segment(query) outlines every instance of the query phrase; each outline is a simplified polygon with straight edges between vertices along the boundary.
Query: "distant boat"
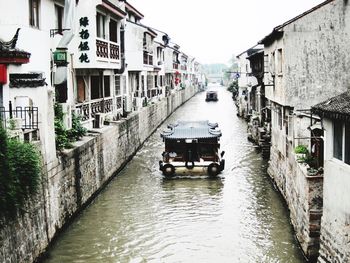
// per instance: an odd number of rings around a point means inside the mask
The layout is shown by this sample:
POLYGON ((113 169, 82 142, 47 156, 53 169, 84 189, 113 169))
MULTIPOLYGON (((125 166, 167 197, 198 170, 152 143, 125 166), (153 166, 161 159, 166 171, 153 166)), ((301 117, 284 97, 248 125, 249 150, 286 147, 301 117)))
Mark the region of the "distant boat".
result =
POLYGON ((168 128, 162 131, 161 136, 165 143, 165 150, 162 154, 163 158, 159 163, 159 168, 165 176, 170 177, 174 176, 176 174, 207 174, 214 177, 224 170, 225 162, 223 158, 224 152, 219 153, 220 144, 219 143, 219 139, 222 134, 220 130, 216 129, 219 125, 216 123, 211 123, 208 121, 180 121, 177 123, 168 125, 168 128))
POLYGON ((217 91, 207 91, 206 94, 206 101, 218 101, 217 91))

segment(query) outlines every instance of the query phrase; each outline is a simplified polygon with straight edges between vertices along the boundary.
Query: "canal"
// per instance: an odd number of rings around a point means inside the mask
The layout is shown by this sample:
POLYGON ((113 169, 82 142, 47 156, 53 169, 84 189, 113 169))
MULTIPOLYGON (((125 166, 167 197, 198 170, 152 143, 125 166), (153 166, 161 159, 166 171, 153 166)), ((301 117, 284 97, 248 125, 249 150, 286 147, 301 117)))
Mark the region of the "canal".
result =
POLYGON ((295 240, 289 220, 288 212, 280 196, 271 183, 266 172, 267 163, 263 160, 252 144, 247 141, 246 122, 236 116, 236 108, 229 92, 223 87, 209 85, 209 89, 218 90, 219 102, 205 102, 205 92, 199 93, 180 108, 147 140, 142 148, 121 172, 102 192, 74 221, 60 236, 49 251, 45 263, 82 262, 86 263, 107 262, 215 262, 219 263, 232 262, 304 262, 302 254, 295 240), (206 120, 218 122, 223 135, 221 139, 221 150, 225 151, 226 168, 218 179, 192 177, 168 179, 163 178, 157 166, 163 150, 163 143, 159 134, 165 126, 178 120, 206 120))

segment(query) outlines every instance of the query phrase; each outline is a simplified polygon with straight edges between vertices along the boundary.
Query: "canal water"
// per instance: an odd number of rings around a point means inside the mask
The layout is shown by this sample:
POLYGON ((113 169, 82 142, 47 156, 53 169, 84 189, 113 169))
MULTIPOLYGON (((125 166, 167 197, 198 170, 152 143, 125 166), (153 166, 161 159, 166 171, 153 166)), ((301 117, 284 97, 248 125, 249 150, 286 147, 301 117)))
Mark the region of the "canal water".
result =
POLYGON ((147 141, 142 148, 125 168, 79 216, 57 240, 49 252, 45 263, 59 263, 74 262, 78 263, 115 262, 163 262, 167 263, 200 262, 226 263, 239 262, 291 262, 304 262, 302 254, 295 240, 289 220, 288 212, 281 198, 266 174, 266 163, 253 145, 247 141, 246 122, 236 116, 236 108, 229 92, 223 87, 210 85, 207 89, 218 90, 219 102, 205 102, 205 92, 199 93, 169 117, 165 122, 147 141), (163 143, 159 134, 168 124, 180 120, 207 120, 218 123, 223 135, 221 139, 221 150, 225 151, 226 168, 217 179, 211 179, 206 176, 168 179, 163 178, 157 166, 163 150, 163 143))

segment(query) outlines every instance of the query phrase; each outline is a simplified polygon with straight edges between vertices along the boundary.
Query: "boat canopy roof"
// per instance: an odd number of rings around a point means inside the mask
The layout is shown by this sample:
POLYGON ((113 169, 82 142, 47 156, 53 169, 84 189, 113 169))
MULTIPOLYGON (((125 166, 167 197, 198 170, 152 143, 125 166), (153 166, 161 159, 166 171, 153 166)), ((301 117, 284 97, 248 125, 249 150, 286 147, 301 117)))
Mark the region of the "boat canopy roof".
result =
POLYGON ((218 125, 217 123, 211 123, 207 121, 180 121, 174 124, 170 124, 167 128, 161 132, 161 137, 167 139, 203 139, 216 138, 222 135, 221 130, 217 129, 218 125))

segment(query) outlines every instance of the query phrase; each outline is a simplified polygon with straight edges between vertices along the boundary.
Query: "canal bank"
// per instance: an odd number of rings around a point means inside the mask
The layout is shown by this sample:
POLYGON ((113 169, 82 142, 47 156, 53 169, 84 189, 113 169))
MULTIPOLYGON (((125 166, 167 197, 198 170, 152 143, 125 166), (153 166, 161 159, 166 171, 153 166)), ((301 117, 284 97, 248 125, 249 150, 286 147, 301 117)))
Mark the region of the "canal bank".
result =
POLYGON ((160 124, 180 106, 198 92, 197 88, 188 87, 143 108, 138 112, 133 113, 119 121, 111 121, 107 126, 89 131, 88 135, 80 141, 75 143, 73 149, 65 150, 59 154, 55 161, 48 163, 44 161, 42 186, 35 200, 29 201, 23 214, 14 221, 6 224, 0 231, 0 242, 1 246, 0 261, 8 263, 27 262, 33 262, 39 258, 64 227, 83 209, 91 202, 96 195, 125 165, 160 124))
POLYGON ((274 187, 266 171, 267 165, 252 143, 246 140, 247 125, 245 121, 235 116, 236 110, 230 94, 225 87, 209 86, 209 88, 218 91, 219 102, 205 102, 205 93, 199 93, 177 110, 148 138, 143 146, 126 166, 78 217, 69 226, 58 238, 48 253, 45 263, 77 262, 92 263, 101 262, 105 263, 124 262, 179 262, 184 263, 201 262, 205 263, 260 262, 304 263, 303 255, 294 237, 287 210, 279 193, 274 187), (205 176, 197 177, 176 177, 172 179, 165 179, 157 168, 164 147, 160 133, 169 124, 181 120, 204 120, 217 121, 223 134, 220 139, 221 149, 225 151, 226 168, 215 180, 205 176))

